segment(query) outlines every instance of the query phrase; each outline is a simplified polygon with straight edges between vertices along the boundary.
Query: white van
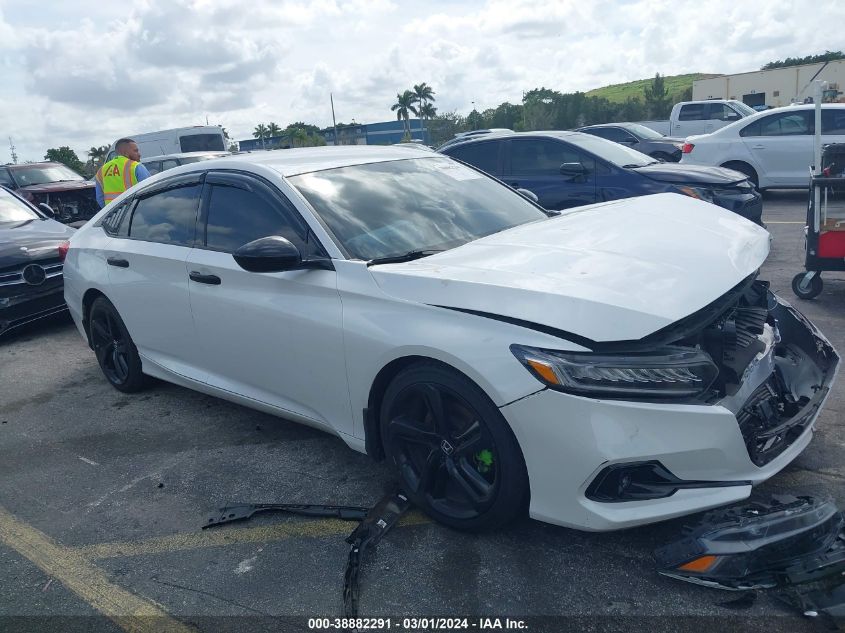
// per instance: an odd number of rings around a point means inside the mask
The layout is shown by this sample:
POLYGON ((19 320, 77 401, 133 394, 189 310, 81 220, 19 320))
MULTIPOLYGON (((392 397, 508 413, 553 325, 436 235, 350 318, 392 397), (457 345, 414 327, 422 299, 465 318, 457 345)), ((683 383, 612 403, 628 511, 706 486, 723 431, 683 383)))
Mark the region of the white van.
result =
MULTIPOLYGON (((157 156, 190 152, 226 152, 225 141, 222 126, 191 126, 140 134, 126 135, 125 138, 130 138, 138 144, 142 159, 146 156, 157 156)), ((116 156, 115 141, 110 147, 105 161, 110 160, 116 156)))

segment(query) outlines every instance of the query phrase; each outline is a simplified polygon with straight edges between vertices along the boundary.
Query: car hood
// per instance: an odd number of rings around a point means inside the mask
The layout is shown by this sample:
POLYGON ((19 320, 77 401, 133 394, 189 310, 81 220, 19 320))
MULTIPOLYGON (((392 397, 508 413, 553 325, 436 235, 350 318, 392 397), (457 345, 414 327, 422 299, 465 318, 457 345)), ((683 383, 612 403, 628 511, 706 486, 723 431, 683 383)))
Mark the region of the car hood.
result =
POLYGON ((71 181, 47 183, 20 187, 20 191, 26 191, 32 193, 46 193, 72 191, 86 189, 92 189, 96 186, 91 181, 71 181))
POLYGON ((769 233, 750 222, 714 205, 676 194, 658 194, 578 208, 561 216, 517 227, 470 242, 457 248, 408 263, 371 266, 369 271, 386 294, 402 300, 502 316, 562 330, 597 342, 637 340, 703 308, 759 269, 769 252, 769 233))
POLYGON ((746 179, 746 176, 736 171, 720 167, 671 163, 658 163, 634 169, 638 173, 651 179, 662 182, 671 183, 718 185, 724 185, 735 184, 746 179))
POLYGON ((72 236, 75 230, 70 227, 53 220, 35 220, 12 223, 0 223, 0 268, 59 255, 58 254, 58 245, 72 236))

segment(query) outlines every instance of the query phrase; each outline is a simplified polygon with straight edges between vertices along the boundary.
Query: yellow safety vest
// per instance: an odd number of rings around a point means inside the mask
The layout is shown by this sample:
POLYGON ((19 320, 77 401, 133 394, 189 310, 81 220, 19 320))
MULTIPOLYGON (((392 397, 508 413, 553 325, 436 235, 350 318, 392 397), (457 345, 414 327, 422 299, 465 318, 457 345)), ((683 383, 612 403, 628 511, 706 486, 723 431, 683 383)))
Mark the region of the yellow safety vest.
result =
POLYGON ((105 204, 108 204, 129 188, 137 183, 136 170, 139 163, 131 160, 124 156, 119 155, 101 166, 96 175, 96 179, 102 190, 105 204))

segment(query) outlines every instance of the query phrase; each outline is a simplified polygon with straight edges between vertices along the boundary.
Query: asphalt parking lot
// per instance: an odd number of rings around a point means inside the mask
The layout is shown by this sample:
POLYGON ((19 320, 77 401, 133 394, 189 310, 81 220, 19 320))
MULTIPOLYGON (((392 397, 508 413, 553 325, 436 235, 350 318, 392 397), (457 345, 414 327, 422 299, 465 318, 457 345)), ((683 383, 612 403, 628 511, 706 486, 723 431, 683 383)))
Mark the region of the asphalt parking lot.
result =
MULTIPOLYGON (((259 516, 246 523, 203 532, 199 528, 216 507, 239 501, 371 505, 396 486, 390 471, 326 434, 172 385, 158 382, 142 394, 124 395, 111 388, 69 318, 54 318, 0 341, 0 630, 60 630, 67 631, 308 630, 304 616, 339 617, 343 610, 341 590, 348 547, 344 541, 354 523, 279 515, 259 516), (127 616, 108 619, 99 613, 127 616)), ((423 615, 528 618, 529 630, 711 630, 715 626, 740 630, 813 631, 813 622, 799 617, 764 592, 749 609, 739 611, 719 605, 737 596, 664 578, 655 573, 651 551, 677 535, 683 520, 609 534, 582 533, 526 519, 504 531, 481 536, 455 533, 413 512, 370 554, 362 578, 361 615, 402 617, 423 615), (568 616, 571 620, 536 619, 542 616, 568 616)), ((763 216, 773 236, 772 253, 762 272, 776 290, 808 315, 840 351, 845 351, 845 274, 825 274, 825 291, 814 301, 802 302, 791 293, 790 279, 802 269, 805 192, 766 193, 763 216)), ((754 492, 761 498, 774 493, 830 495, 845 509, 845 381, 840 375, 808 449, 784 471, 754 492)))

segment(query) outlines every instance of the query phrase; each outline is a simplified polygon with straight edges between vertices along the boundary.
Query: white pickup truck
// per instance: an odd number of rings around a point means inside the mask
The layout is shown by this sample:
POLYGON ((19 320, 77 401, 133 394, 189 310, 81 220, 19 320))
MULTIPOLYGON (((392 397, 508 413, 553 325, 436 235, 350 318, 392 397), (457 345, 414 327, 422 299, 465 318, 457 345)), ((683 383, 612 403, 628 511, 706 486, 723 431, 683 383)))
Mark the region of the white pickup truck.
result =
POLYGON ((668 121, 644 121, 639 123, 667 136, 682 138, 692 135, 706 134, 719 129, 733 122, 756 113, 754 109, 739 101, 733 100, 706 100, 681 102, 674 105, 668 121))

